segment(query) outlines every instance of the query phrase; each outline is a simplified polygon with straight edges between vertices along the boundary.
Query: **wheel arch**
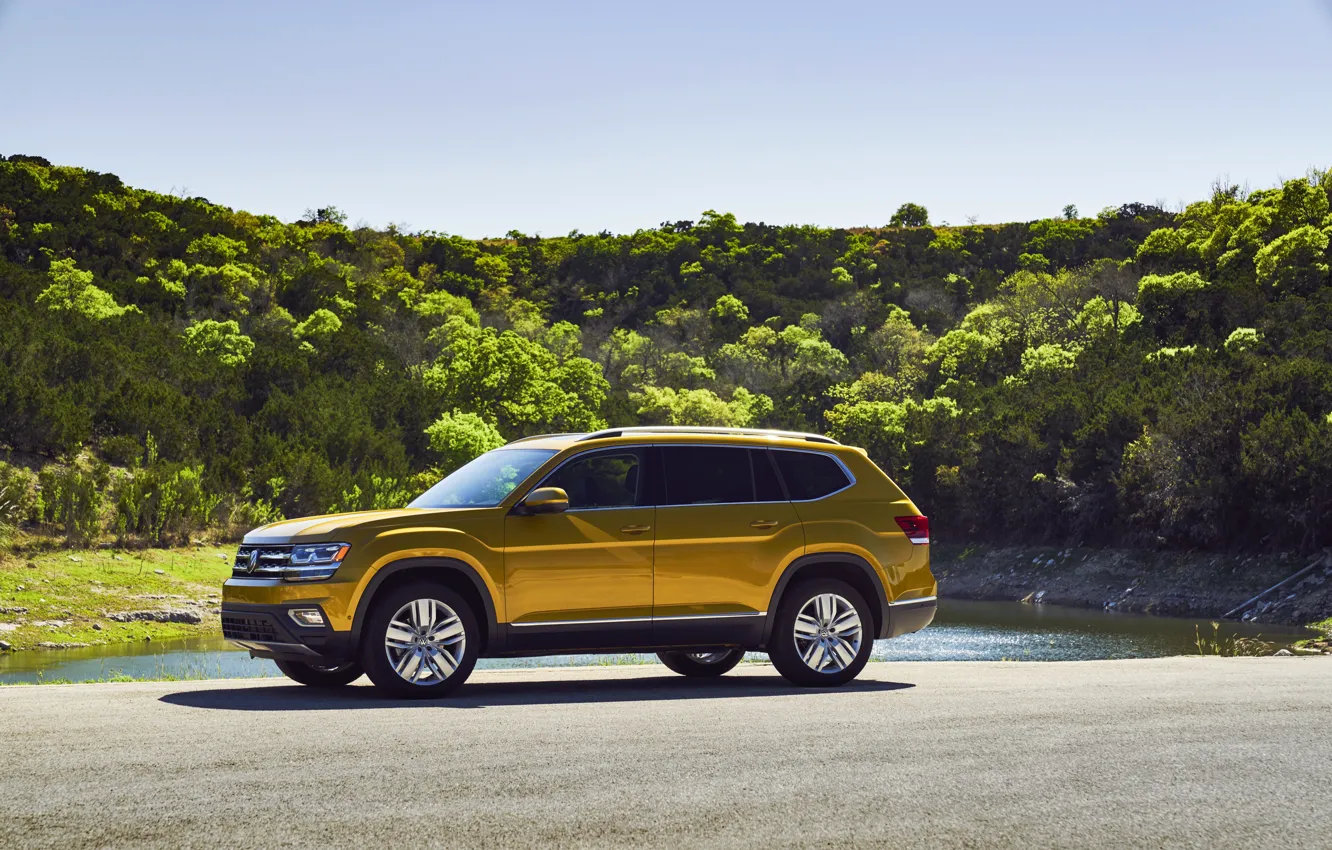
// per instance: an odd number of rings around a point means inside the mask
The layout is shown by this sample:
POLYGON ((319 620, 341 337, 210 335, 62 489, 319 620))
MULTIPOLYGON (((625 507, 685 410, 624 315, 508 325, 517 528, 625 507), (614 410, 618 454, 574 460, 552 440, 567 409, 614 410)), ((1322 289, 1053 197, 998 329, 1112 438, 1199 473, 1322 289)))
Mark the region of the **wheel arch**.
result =
POLYGON ((495 603, 485 582, 473 567, 460 560, 437 557, 405 558, 385 565, 373 575, 356 605, 352 628, 353 646, 360 646, 361 630, 375 597, 382 592, 415 581, 434 581, 450 588, 464 597, 483 621, 483 638, 482 653, 500 643, 495 603))
POLYGON ((883 635, 888 620, 888 601, 884 586, 874 567, 862 557, 849 553, 818 553, 797 558, 785 569, 776 583, 764 622, 763 641, 764 647, 769 643, 779 607, 786 590, 796 581, 818 578, 833 578, 845 581, 860 592, 870 606, 873 619, 873 634, 876 638, 883 635))

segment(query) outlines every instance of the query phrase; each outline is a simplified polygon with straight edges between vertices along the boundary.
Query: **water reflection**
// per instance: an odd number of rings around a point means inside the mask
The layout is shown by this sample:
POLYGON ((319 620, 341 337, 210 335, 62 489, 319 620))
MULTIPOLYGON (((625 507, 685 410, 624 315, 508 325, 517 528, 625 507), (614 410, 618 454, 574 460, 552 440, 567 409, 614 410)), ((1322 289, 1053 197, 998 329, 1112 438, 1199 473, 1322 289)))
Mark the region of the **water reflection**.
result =
MULTIPOLYGON (((1033 606, 1016 603, 943 600, 935 623, 923 632, 875 644, 874 659, 888 661, 962 660, 1014 660, 1047 661, 1154 657, 1197 653, 1195 628, 1211 637, 1210 620, 1166 618, 1050 606, 1033 606)), ((0 682, 32 682, 42 680, 103 680, 122 675, 131 677, 234 678, 280 675, 271 662, 253 659, 219 637, 74 649, 11 653, 0 657, 0 682)), ((653 662, 653 655, 574 655, 523 659, 482 659, 477 669, 653 662)), ((1221 636, 1261 637, 1282 644, 1313 634, 1304 630, 1283 626, 1224 623, 1221 636)))

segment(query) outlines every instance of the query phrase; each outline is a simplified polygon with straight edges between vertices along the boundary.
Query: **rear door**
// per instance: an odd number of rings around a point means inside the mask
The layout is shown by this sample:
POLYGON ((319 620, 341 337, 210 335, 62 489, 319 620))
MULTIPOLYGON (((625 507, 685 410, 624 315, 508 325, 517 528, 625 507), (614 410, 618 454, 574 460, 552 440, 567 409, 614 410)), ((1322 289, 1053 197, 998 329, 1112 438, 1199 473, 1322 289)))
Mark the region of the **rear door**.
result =
POLYGON ((761 629, 773 575, 803 553, 804 539, 798 515, 783 493, 767 451, 740 446, 675 444, 658 446, 662 485, 659 498, 654 569, 653 640, 659 645, 754 642, 761 629))

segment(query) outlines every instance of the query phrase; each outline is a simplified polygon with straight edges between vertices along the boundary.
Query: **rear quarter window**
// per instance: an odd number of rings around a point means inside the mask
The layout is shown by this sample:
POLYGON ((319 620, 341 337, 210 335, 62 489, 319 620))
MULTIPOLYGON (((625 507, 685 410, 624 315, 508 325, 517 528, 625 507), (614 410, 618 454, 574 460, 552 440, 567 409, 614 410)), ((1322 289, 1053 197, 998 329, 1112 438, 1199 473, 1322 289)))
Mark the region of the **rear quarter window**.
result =
POLYGON ((791 500, 798 501, 818 499, 845 488, 852 483, 840 464, 829 455, 808 452, 773 449, 772 455, 782 476, 791 500))

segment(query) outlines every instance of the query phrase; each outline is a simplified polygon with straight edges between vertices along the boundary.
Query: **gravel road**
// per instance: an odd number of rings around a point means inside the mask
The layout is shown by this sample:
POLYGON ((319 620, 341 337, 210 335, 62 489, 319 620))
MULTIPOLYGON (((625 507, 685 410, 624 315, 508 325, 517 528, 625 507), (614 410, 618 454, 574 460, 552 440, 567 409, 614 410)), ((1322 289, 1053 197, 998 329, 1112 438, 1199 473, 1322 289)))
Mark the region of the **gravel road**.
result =
POLYGON ((1332 807, 1325 794, 1332 761, 1332 658, 1176 659, 1097 662, 871 664, 856 684, 831 692, 789 688, 767 665, 746 665, 718 681, 685 680, 655 666, 482 671, 451 701, 433 704, 382 701, 360 686, 329 695, 274 679, 0 688, 0 847, 356 847, 623 845, 645 846, 1142 847, 1332 847, 1332 807))

